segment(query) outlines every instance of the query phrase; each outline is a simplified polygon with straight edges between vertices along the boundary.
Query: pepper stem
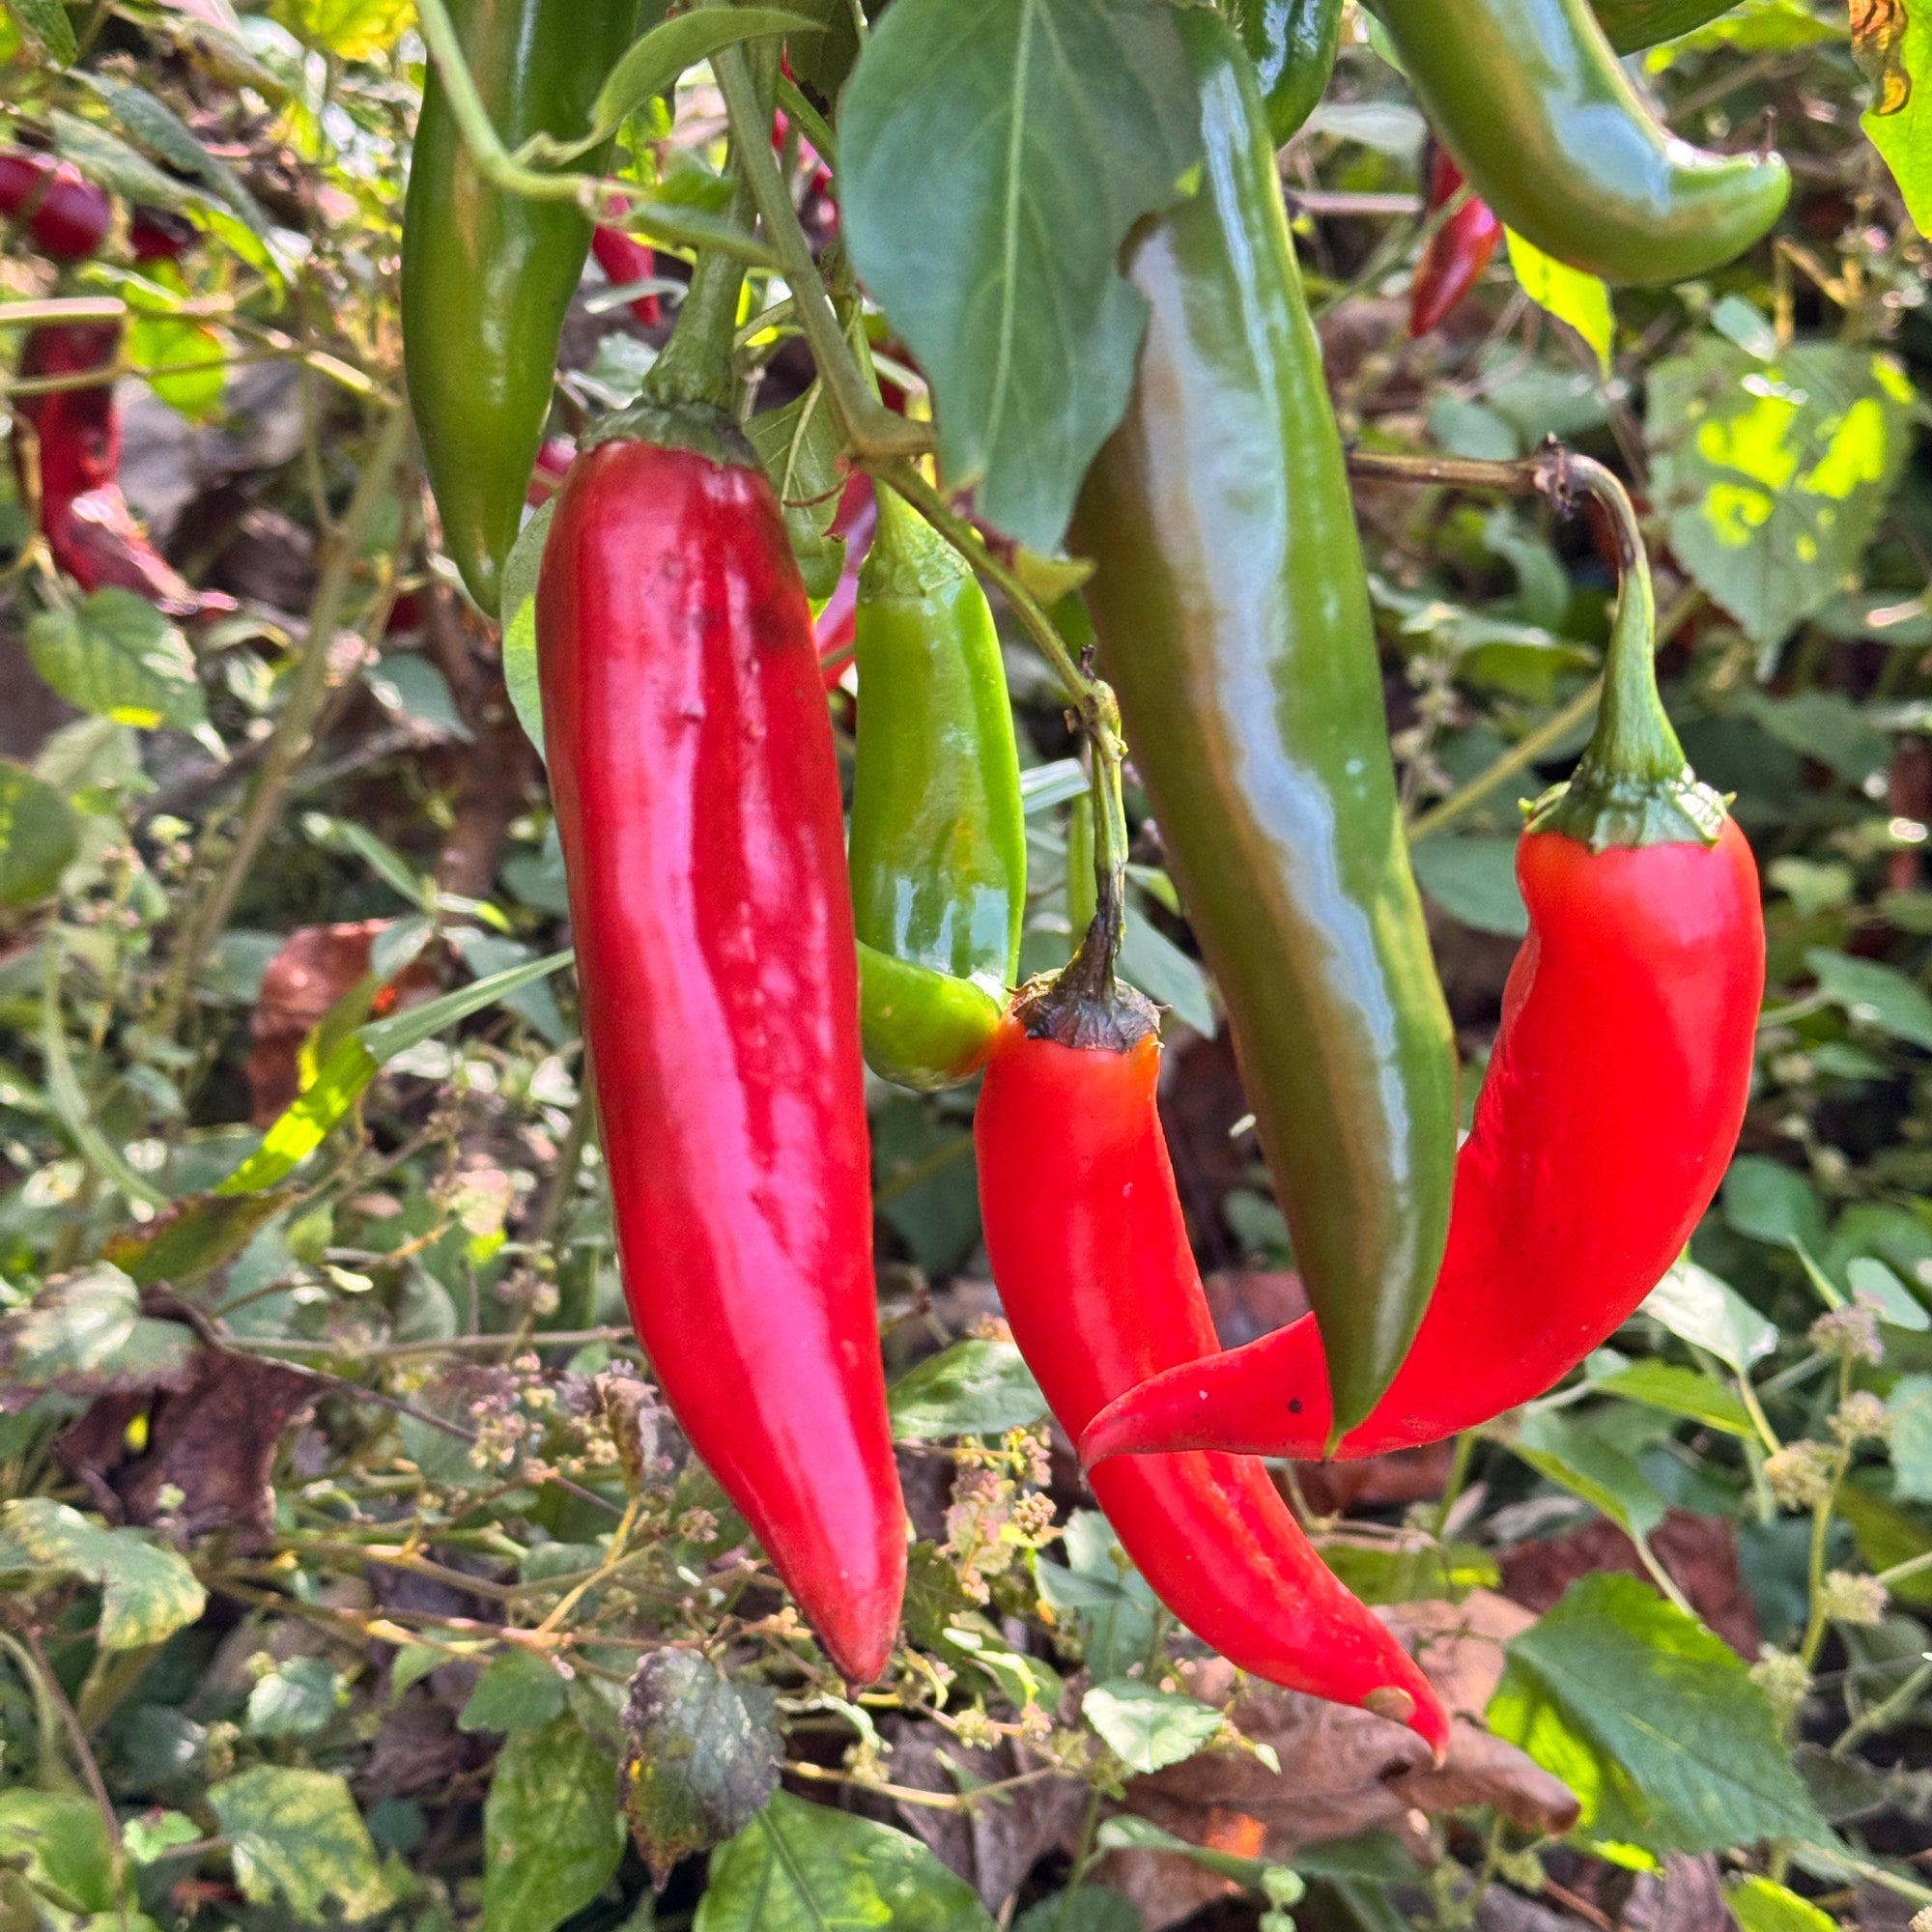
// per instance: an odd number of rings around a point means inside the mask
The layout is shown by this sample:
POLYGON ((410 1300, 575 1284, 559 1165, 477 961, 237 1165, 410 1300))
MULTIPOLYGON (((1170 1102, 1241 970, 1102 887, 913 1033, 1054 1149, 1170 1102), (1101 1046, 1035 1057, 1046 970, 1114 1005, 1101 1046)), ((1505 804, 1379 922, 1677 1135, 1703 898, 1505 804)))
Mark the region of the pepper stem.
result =
POLYGON ((1621 482, 1602 464, 1560 447, 1552 438, 1528 458, 1502 461, 1350 450, 1348 461, 1353 473, 1415 483, 1434 483, 1541 496, 1562 514, 1573 514, 1581 496, 1594 499, 1605 513, 1615 539, 1621 586, 1602 683, 1597 724, 1571 780, 1546 793, 1530 810, 1527 830, 1563 833, 1598 852, 1609 846, 1642 846, 1669 842, 1716 843, 1726 816, 1722 799, 1692 774, 1661 700, 1655 678, 1656 616, 1648 560, 1634 509, 1621 482))
MULTIPOLYGON (((745 271, 744 263, 722 250, 708 247, 697 255, 688 290, 668 342, 646 376, 641 390, 643 401, 668 407, 706 405, 735 415, 736 389, 732 352, 745 271)), ((749 227, 754 216, 748 180, 741 165, 736 175, 730 218, 749 227)))

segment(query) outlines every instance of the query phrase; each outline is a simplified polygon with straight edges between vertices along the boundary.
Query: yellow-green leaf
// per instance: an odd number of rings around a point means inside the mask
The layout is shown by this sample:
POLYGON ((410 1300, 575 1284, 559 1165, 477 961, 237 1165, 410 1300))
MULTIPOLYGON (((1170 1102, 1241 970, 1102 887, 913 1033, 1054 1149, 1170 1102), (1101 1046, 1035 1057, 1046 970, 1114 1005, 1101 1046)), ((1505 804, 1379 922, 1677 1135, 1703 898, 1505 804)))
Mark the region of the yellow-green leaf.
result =
POLYGON ((1608 377, 1614 336, 1614 319, 1607 288, 1602 280, 1544 253, 1513 230, 1506 230, 1510 265, 1528 298, 1558 320, 1576 330, 1595 354, 1602 375, 1608 377))

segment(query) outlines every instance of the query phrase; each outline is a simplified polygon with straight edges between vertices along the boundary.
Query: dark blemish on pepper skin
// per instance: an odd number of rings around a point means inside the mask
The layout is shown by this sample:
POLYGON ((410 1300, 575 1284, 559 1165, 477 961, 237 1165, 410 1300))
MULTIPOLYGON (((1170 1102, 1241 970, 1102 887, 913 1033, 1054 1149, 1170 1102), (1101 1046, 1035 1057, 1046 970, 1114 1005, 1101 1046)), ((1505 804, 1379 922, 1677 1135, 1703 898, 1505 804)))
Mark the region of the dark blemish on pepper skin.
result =
POLYGON ((1288 1407, 1291 1414, 1298 1415, 1302 1410, 1302 1404, 1299 1398, 1292 1398, 1289 1403, 1288 1407))

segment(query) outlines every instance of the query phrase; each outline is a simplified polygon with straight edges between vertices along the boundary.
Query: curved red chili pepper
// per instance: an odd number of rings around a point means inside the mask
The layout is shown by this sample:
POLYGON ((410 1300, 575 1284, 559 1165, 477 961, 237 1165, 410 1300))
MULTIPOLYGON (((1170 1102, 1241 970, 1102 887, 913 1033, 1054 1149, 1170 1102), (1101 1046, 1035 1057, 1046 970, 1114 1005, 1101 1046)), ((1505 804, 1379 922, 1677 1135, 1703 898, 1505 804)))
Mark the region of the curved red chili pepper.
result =
MULTIPOLYGON (((42 529, 54 561, 87 592, 110 585, 133 591, 172 616, 195 618, 235 610, 235 600, 219 591, 196 591, 155 548, 115 481, 121 453, 120 424, 109 380, 79 386, 20 396, 14 406, 37 439, 42 529)), ((19 371, 25 379, 110 374, 115 363, 120 326, 113 322, 45 325, 28 332, 19 371)), ((15 470, 25 477, 23 454, 16 437, 14 446, 15 470)))
MULTIPOLYGON (((1073 1440, 1104 1402, 1158 1370, 1212 1353, 1217 1342, 1190 1251, 1154 1097, 1160 1042, 1151 1028, 1131 1045, 1071 1045, 1028 1033, 1031 988, 1000 1023, 976 1108, 975 1142, 984 1239, 1008 1321, 1060 1425, 1073 1440)), ((1113 1463, 1091 1472, 1094 1497, 1149 1586, 1185 1627, 1241 1668, 1264 1679, 1406 1722, 1440 1755, 1448 1736, 1443 1707, 1412 1658, 1321 1561, 1256 1460, 1193 1453, 1113 1463)))
MULTIPOLYGON (((1408 335, 1413 338, 1432 332, 1473 288, 1504 235, 1504 226, 1485 202, 1473 194, 1439 226, 1430 240, 1414 271, 1408 335)), ((1463 185, 1463 177, 1444 147, 1436 146, 1428 204, 1431 213, 1444 206, 1463 185)))
MULTIPOLYGON (((612 285, 620 287, 651 278, 655 272, 655 260, 652 248, 616 229, 601 226, 593 230, 591 248, 600 268, 612 285)), ((659 295, 653 293, 631 299, 628 305, 634 317, 644 327, 653 327, 659 325, 662 312, 659 295)))
MULTIPOLYGON (((1630 546, 1596 730, 1572 781, 1542 801, 1518 847, 1517 870, 1530 924, 1506 984, 1500 1029, 1457 1171, 1445 1260, 1410 1352, 1369 1418, 1343 1436, 1336 1454, 1350 1459, 1438 1440, 1543 1394, 1626 1321, 1673 1264, 1720 1183, 1748 1100, 1766 949, 1756 870, 1749 845, 1716 795, 1695 782, 1655 692, 1651 586, 1625 502, 1630 546)), ((1098 1415, 1080 1446, 1085 1459, 1204 1446, 1309 1459, 1322 1457, 1331 1417, 1324 1364, 1313 1321, 1306 1319, 1246 1347, 1153 1378, 1098 1415)))
POLYGON ((627 1297, 652 1368, 693 1446, 744 1514, 847 1680, 868 1682, 883 1669, 895 1638, 905 1566, 904 1520, 887 1422, 872 1278, 870 1206, 856 963, 836 757, 805 597, 773 490, 722 412, 696 446, 666 446, 676 412, 644 410, 632 428, 581 453, 559 494, 541 567, 537 618, 546 740, 627 1297))
POLYGON ((41 153, 17 150, 0 154, 0 215, 24 223, 27 236, 41 252, 59 261, 78 261, 99 249, 111 225, 112 205, 107 193, 87 179, 71 163, 41 153))

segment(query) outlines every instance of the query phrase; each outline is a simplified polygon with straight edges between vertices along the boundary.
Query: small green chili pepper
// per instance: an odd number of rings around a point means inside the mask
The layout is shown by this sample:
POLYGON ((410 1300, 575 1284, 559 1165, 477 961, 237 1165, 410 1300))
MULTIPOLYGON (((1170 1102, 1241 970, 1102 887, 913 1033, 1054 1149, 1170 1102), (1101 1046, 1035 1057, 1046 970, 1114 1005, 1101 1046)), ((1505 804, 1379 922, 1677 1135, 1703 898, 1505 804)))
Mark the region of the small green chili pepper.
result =
POLYGON ((1307 120, 1326 89, 1337 58, 1343 11, 1342 0, 1240 0, 1236 21, 1262 88, 1271 138, 1277 147, 1285 145, 1307 120))
MULTIPOLYGON (((412 159, 404 217, 401 299, 407 384, 447 553, 483 610, 497 612, 500 568, 520 528, 529 479, 548 415, 561 325, 586 261, 593 225, 572 202, 528 200, 485 184, 468 154, 439 73, 427 77, 412 159)), ((565 139, 582 135, 603 80, 633 39, 639 0, 455 0, 450 9, 467 66, 499 139, 512 152, 539 130, 565 139)), ((589 173, 602 170, 601 150, 579 163, 589 173)))
POLYGON ((862 1035, 866 1058, 876 1072, 906 1086, 930 1090, 956 1083, 974 1071, 990 1041, 1016 969, 1025 890, 1025 838, 1015 740, 998 638, 984 594, 965 562, 907 503, 881 488, 876 533, 860 577, 854 632, 859 698, 857 764, 848 853, 861 968, 862 1035))

